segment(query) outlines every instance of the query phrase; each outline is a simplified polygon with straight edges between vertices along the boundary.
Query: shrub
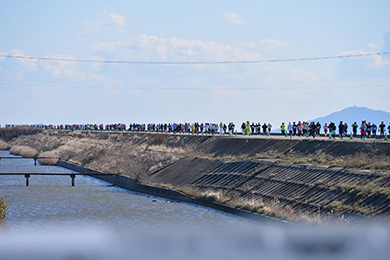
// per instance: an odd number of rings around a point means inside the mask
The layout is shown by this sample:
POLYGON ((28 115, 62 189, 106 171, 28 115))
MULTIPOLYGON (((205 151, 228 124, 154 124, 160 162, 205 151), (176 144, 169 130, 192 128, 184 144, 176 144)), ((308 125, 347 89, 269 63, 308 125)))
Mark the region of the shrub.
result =
POLYGON ((11 154, 16 155, 20 155, 20 152, 22 147, 20 146, 13 146, 12 148, 11 146, 10 152, 11 154))
POLYGON ((49 152, 44 152, 38 156, 38 161, 40 165, 56 165, 59 160, 58 155, 56 152, 52 151, 47 151, 49 152))
POLYGON ((200 194, 198 198, 204 201, 209 202, 217 202, 221 200, 222 196, 221 192, 214 191, 208 190, 210 191, 205 191, 200 194))
POLYGON ((32 158, 36 156, 37 155, 37 151, 35 149, 25 146, 15 146, 10 149, 10 153, 15 155, 19 155, 28 158, 32 158))
POLYGON ((7 205, 5 204, 4 199, 1 195, 0 198, 0 224, 4 223, 5 222, 6 214, 7 205))
POLYGON ((0 140, 0 150, 5 150, 9 148, 9 145, 5 142, 0 140))

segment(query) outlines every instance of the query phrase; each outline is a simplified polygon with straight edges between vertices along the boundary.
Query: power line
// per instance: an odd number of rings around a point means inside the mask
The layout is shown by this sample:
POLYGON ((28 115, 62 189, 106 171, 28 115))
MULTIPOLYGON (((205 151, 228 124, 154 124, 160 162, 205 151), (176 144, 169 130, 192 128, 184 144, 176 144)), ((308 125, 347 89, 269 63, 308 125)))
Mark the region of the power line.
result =
MULTIPOLYGON (((354 85, 332 86, 314 86, 309 87, 305 86, 283 87, 274 88, 268 87, 258 87, 254 88, 242 87, 229 87, 225 88, 207 87, 165 87, 161 88, 153 87, 113 87, 112 90, 128 90, 151 91, 167 91, 171 90, 188 91, 259 91, 275 89, 278 90, 308 90, 331 89, 345 89, 368 88, 390 88, 390 84, 385 84, 381 85, 354 85)), ((14 83, 0 82, 0 85, 19 86, 43 87, 58 88, 88 89, 110 89, 109 87, 101 86, 88 86, 74 85, 54 84, 32 83, 14 83)))
POLYGON ((71 62, 94 63, 121 64, 133 64, 162 65, 199 65, 216 64, 214 65, 223 64, 242 64, 265 63, 286 62, 309 61, 339 59, 352 58, 372 56, 385 55, 390 54, 390 51, 382 51, 384 52, 369 53, 353 54, 333 56, 312 57, 300 58, 278 59, 252 60, 241 60, 219 61, 140 61, 118 60, 105 60, 83 59, 60 58, 46 57, 40 57, 28 56, 14 55, 0 54, 0 57, 6 58, 21 59, 31 60, 50 61, 71 62))

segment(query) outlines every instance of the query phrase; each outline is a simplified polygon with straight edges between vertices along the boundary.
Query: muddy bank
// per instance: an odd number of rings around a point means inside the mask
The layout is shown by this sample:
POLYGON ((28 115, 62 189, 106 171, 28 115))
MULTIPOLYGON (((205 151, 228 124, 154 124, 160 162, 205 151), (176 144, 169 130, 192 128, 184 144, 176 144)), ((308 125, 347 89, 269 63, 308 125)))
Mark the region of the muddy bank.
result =
POLYGON ((319 222, 340 218, 345 222, 348 217, 363 216, 375 216, 386 219, 390 213, 389 208, 390 180, 387 172, 390 168, 390 144, 386 142, 374 141, 369 142, 302 139, 288 139, 258 138, 154 134, 142 133, 63 131, 48 130, 31 133, 1 133, 1 138, 11 146, 24 145, 34 148, 40 153, 49 151, 56 154, 63 160, 103 172, 126 175, 133 178, 135 182, 177 191, 205 201, 214 201, 232 208, 242 209, 287 219, 300 221, 319 222))

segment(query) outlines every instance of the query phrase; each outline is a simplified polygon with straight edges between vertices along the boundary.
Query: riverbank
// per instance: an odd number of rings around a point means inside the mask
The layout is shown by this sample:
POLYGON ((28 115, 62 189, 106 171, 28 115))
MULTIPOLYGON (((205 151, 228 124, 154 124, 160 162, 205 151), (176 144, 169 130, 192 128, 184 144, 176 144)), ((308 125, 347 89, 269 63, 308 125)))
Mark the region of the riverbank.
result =
POLYGON ((166 135, 160 134, 119 132, 57 131, 52 130, 29 133, 17 133, 13 133, 0 135, 9 146, 24 145, 36 149, 39 153, 50 151, 56 154, 65 161, 103 172, 125 175, 133 179, 138 184, 179 191, 199 201, 211 201, 238 210, 244 210, 294 221, 317 222, 325 222, 340 219, 344 221, 357 216, 387 218, 389 214, 389 193, 390 143, 379 141, 362 142, 358 141, 343 141, 303 139, 237 137, 221 136, 166 135))

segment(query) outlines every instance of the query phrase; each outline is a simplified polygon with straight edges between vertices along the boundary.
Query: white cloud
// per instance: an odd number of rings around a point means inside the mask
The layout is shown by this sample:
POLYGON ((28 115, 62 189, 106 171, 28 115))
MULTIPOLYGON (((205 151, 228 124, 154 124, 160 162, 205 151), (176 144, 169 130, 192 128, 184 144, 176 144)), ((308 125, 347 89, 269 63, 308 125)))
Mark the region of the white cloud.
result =
POLYGON ((122 26, 126 25, 126 24, 125 20, 123 16, 117 13, 111 12, 109 12, 110 21, 114 24, 118 26, 122 26))
POLYGON ((271 39, 263 39, 259 41, 255 42, 250 42, 245 44, 250 48, 254 48, 259 47, 264 49, 268 51, 273 51, 279 49, 284 49, 288 48, 292 46, 292 44, 288 42, 283 42, 273 38, 269 38, 271 39))
POLYGON ((89 46, 87 48, 93 51, 99 51, 110 52, 114 52, 126 45, 126 42, 123 42, 120 41, 116 42, 109 42, 93 43, 89 46))
MULTIPOLYGON (((339 77, 355 77, 357 76, 361 78, 363 77, 370 78, 388 78, 390 70, 390 60, 381 55, 373 55, 369 56, 352 58, 341 59, 337 61, 336 72, 339 77)), ((340 55, 362 55, 375 53, 381 51, 380 47, 374 44, 368 44, 368 51, 361 50, 357 50, 345 51, 338 54, 340 55)))
MULTIPOLYGON (((96 63, 86 64, 82 64, 78 62, 74 61, 44 61, 42 63, 44 70, 51 72, 51 73, 54 78, 72 79, 81 80, 99 80, 100 76, 94 72, 101 70, 100 68, 96 63)), ((63 54, 57 55, 50 55, 44 57, 46 58, 74 60, 77 59, 69 55, 63 54)))
POLYGON ((87 47, 91 50, 97 52, 113 52, 119 56, 129 59, 150 61, 159 60, 186 61, 205 61, 246 60, 250 60, 258 58, 256 53, 248 52, 221 42, 192 40, 188 40, 175 37, 164 38, 142 34, 132 40, 120 42, 109 42, 95 43, 87 47))
POLYGON ((109 30, 124 30, 125 24, 126 26, 126 21, 123 15, 111 11, 105 10, 101 11, 94 12, 95 18, 95 19, 85 22, 84 25, 87 31, 91 31, 98 32, 109 30))
MULTIPOLYGON (((27 72, 32 72, 37 71, 37 60, 29 59, 17 59, 18 63, 22 65, 23 69, 27 72)), ((21 50, 11 50, 11 54, 14 56, 26 56, 24 52, 21 50)))
POLYGON ((237 25, 249 23, 247 22, 249 21, 232 12, 224 14, 222 16, 226 22, 231 23, 229 24, 237 25))
MULTIPOLYGON (((8 55, 8 52, 0 52, 0 55, 4 55, 8 55)), ((2 57, 0 56, 0 61, 4 60, 6 57, 2 57)))
MULTIPOLYGON (((114 55, 121 59, 140 61, 218 61, 251 60, 261 60, 261 58, 256 52, 252 52, 229 45, 222 42, 191 40, 182 39, 177 37, 163 38, 155 36, 151 36, 143 34, 132 40, 120 42, 108 42, 96 43, 88 47, 99 55, 103 52, 110 52, 111 57, 114 55)), ((191 77, 193 70, 200 71, 204 73, 219 73, 219 75, 224 75, 225 79, 229 77, 235 80, 239 80, 249 75, 248 79, 242 79, 252 85, 251 80, 267 85, 274 86, 291 82, 298 83, 311 83, 317 80, 317 77, 311 73, 303 69, 297 69, 293 67, 277 63, 272 64, 230 65, 197 65, 180 67, 180 70, 184 70, 189 67, 193 69, 187 71, 189 77, 191 77)))

